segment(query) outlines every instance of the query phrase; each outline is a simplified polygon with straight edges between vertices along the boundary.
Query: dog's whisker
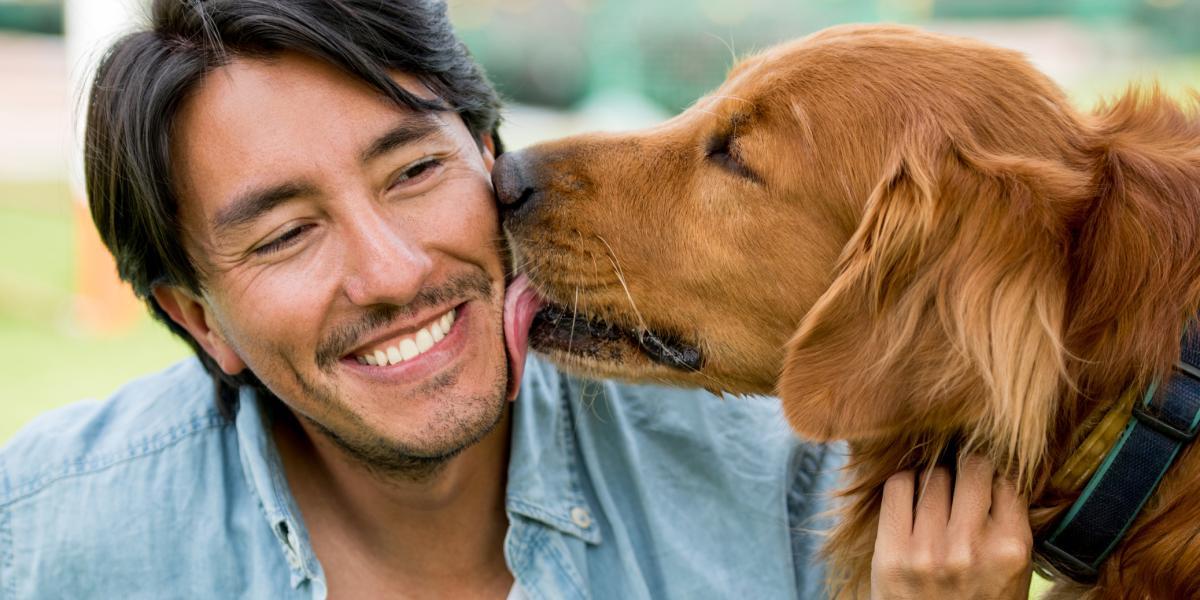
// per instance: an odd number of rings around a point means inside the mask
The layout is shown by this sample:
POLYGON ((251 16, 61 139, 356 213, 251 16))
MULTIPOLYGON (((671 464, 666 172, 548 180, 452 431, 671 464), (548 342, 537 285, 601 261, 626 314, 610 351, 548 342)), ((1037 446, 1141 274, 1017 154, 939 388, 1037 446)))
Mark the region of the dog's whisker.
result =
POLYGON ((648 329, 640 311, 635 302, 629 289, 623 273, 620 267, 619 262, 611 246, 603 237, 598 234, 594 234, 607 248, 609 260, 613 267, 615 274, 624 290, 632 310, 638 321, 640 329, 639 332, 639 341, 643 340, 643 335, 648 329))
POLYGON ((720 36, 707 31, 706 34, 722 43, 730 53, 731 60, 730 67, 731 67, 739 61, 735 48, 733 44, 732 35, 728 41, 720 36))
POLYGON ((606 423, 603 417, 597 411, 597 401, 601 398, 606 398, 603 391, 603 386, 598 382, 589 382, 585 380, 581 384, 580 399, 584 406, 588 409, 592 416, 602 423, 606 423))
POLYGON ((578 311, 579 288, 578 283, 575 287, 574 301, 572 311, 572 319, 569 337, 568 340, 568 353, 571 353, 573 346, 573 339, 578 311))
MULTIPOLYGON (((593 273, 598 274, 601 272, 597 258, 597 253, 589 250, 588 254, 591 259, 593 263, 593 273)), ((585 247, 583 233, 578 231, 576 232, 580 240, 581 247, 585 247)))
POLYGON ((714 112, 704 108, 694 107, 693 110, 718 118, 721 116, 714 112))
MULTIPOLYGON (((623 289, 639 325, 637 333, 639 342, 645 342, 645 335, 650 331, 632 296, 614 250, 607 240, 598 234, 592 234, 607 248, 607 256, 615 274, 623 289)), ((720 389, 719 380, 694 367, 683 366, 688 371, 700 375, 710 382, 718 384, 713 389, 720 389)), ((683 356, 678 352, 669 348, 664 348, 667 355, 675 359, 682 367, 685 363, 683 356)))
POLYGON ((723 99, 734 100, 746 103, 747 104, 754 105, 753 101, 738 96, 723 94, 712 94, 707 97, 713 99, 723 99))

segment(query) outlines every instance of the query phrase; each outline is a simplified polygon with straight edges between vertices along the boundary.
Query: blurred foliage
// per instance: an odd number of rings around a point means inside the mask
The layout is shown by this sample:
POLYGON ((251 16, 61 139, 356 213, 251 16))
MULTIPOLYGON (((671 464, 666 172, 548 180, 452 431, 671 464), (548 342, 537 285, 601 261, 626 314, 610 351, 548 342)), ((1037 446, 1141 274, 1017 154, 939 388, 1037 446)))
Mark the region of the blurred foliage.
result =
POLYGON ((625 0, 449 0, 450 11, 460 34, 509 101, 565 108, 575 106, 599 90, 622 89, 640 93, 670 111, 677 112, 719 84, 736 56, 839 23, 885 21, 920 22, 932 19, 989 19, 1060 18, 1099 25, 1117 23, 1145 27, 1164 51, 1200 51, 1200 0, 832 0, 801 2, 790 0, 662 0, 651 2, 625 0))
POLYGON ((1170 49, 1187 52, 1200 52, 1200 0, 1154 0, 1149 2, 1137 3, 1132 14, 1135 21, 1149 26, 1170 49))
POLYGON ((876 20, 882 15, 875 2, 852 0, 800 3, 783 0, 745 0, 737 3, 718 0, 638 2, 634 0, 527 0, 500 2, 494 0, 451 0, 449 6, 459 32, 507 99, 530 104, 570 107, 599 90, 621 89, 639 92, 669 110, 678 111, 720 83, 737 55, 837 23, 876 20))
POLYGON ((0 31, 7 30, 47 34, 63 34, 63 13, 61 0, 8 0, 0 2, 0 31))

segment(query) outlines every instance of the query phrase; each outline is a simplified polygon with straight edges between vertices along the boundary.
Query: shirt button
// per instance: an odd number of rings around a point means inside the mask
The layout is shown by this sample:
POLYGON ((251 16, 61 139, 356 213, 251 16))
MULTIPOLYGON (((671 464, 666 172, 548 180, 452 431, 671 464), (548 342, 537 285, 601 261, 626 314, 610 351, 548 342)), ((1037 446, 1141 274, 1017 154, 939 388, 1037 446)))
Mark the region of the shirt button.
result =
POLYGON ((582 528, 588 528, 592 523, 592 519, 588 510, 582 507, 575 507, 571 509, 570 515, 573 523, 582 528))

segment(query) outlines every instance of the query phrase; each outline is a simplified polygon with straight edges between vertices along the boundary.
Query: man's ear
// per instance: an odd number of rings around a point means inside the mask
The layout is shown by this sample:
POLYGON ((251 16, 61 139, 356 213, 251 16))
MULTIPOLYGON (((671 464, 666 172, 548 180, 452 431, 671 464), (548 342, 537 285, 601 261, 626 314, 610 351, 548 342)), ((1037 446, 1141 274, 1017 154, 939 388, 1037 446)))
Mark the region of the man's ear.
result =
POLYGON ((946 143, 914 145, 898 157, 870 196, 863 219, 845 248, 832 284, 807 314, 787 348, 778 390, 789 422, 801 435, 814 439, 863 439, 893 432, 966 430, 1024 464, 1040 455, 1065 369, 1061 340, 1066 292, 1068 229, 1056 213, 1056 203, 1087 188, 1087 180, 1077 180, 1049 161, 964 153, 946 143))
POLYGON ((494 135, 489 133, 482 136, 482 156, 485 166, 489 173, 491 172, 495 162, 496 156, 496 147, 494 135))
POLYGON ((156 285, 152 291, 155 300, 171 319, 188 332, 220 367, 227 375, 236 375, 245 369, 246 365, 224 338, 222 334, 212 326, 212 319, 209 308, 204 300, 197 298, 189 292, 177 286, 167 285, 156 285))

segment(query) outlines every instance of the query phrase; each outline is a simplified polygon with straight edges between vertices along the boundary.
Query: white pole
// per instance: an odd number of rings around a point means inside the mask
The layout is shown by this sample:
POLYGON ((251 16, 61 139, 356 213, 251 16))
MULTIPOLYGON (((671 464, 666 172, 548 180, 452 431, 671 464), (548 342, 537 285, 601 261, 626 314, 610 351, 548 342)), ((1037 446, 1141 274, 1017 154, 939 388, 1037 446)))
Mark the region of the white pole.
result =
POLYGON ((112 258, 101 243, 90 218, 83 182, 83 135, 86 121, 87 95, 97 64, 109 46, 121 36, 133 30, 145 18, 145 0, 66 0, 64 4, 65 45, 73 115, 71 144, 68 159, 68 177, 73 199, 76 247, 76 292, 74 316, 80 326, 92 333, 120 333, 129 329, 142 311, 128 288, 118 280, 112 258))
POLYGON ((143 18, 146 9, 143 0, 65 0, 64 7, 65 46, 72 105, 74 109, 73 137, 74 149, 70 158, 72 185, 78 190, 82 190, 82 136, 86 113, 86 95, 98 62, 109 46, 121 36, 133 30, 143 18))

